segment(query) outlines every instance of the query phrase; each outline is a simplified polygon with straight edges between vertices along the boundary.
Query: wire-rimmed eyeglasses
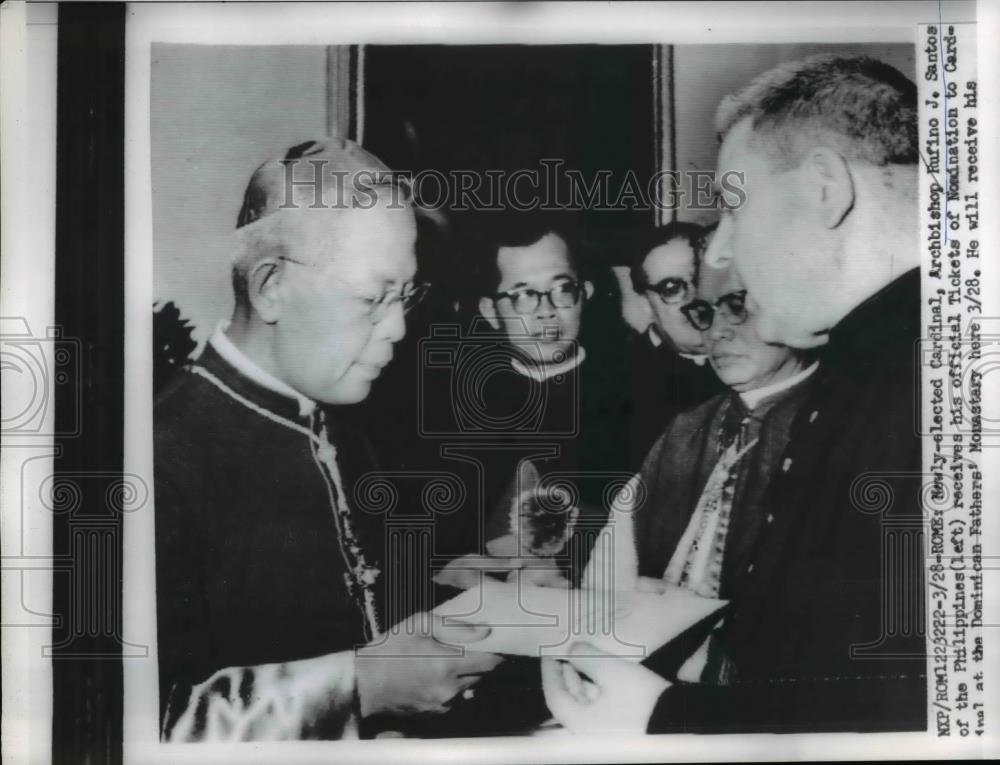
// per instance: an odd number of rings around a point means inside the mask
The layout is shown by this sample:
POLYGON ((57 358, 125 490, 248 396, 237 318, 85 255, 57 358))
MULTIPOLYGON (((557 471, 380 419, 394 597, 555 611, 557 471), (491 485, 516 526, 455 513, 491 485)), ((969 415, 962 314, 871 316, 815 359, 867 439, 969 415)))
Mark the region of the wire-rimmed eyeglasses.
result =
MULTIPOLYGON (((365 305, 365 310, 367 317, 372 324, 379 324, 397 303, 400 303, 404 314, 408 312, 421 302, 426 295, 431 285, 426 282, 421 282, 410 285, 404 285, 399 291, 388 290, 377 296, 363 294, 343 280, 334 276, 333 279, 343 285, 342 291, 361 303, 365 305)), ((282 255, 281 260, 299 265, 309 267, 310 264, 282 255)))

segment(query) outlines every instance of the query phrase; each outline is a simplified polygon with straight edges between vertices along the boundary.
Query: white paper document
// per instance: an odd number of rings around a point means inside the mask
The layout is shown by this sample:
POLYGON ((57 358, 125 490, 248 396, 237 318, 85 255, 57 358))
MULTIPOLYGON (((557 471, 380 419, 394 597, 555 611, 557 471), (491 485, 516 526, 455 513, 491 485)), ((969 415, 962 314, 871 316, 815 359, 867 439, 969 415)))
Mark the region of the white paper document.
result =
POLYGON ((487 625, 493 628, 488 638, 466 647, 489 652, 530 656, 563 656, 577 641, 586 641, 601 650, 623 658, 641 660, 692 626, 724 607, 728 601, 700 597, 682 588, 670 586, 664 594, 627 591, 577 589, 571 590, 523 585, 516 581, 507 583, 485 581, 479 586, 471 588, 434 609, 447 625, 461 622, 487 625))

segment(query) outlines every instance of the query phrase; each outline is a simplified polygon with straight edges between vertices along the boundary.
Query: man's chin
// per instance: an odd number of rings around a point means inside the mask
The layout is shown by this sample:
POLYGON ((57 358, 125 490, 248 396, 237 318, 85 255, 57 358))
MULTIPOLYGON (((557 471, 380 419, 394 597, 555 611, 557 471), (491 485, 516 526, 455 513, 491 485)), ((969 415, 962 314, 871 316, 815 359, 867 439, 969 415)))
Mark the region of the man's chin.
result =
POLYGON ((574 355, 576 351, 576 344, 570 341, 552 343, 538 342, 517 344, 516 349, 522 360, 535 365, 563 363, 574 355))
POLYGON ((683 333, 676 332, 672 334, 661 329, 658 333, 662 339, 666 342, 669 348, 678 353, 689 355, 706 355, 707 349, 704 340, 699 332, 696 336, 690 337, 687 333, 683 333))
POLYGON ((801 349, 814 348, 828 343, 828 331, 809 324, 812 313, 807 306, 785 306, 784 314, 775 314, 760 308, 754 314, 754 328, 760 339, 767 343, 801 349))
POLYGON ((551 346, 546 345, 538 348, 538 357, 541 363, 546 364, 561 364, 572 358, 576 350, 575 345, 571 344, 554 344, 551 346))
POLYGON ((752 374, 746 370, 743 364, 736 360, 730 359, 723 360, 712 358, 710 360, 712 367, 720 381, 726 386, 734 390, 739 391, 744 390, 745 386, 751 378, 752 374))
POLYGON ((788 321, 782 321, 772 314, 761 311, 754 315, 754 328, 761 341, 772 344, 791 345, 788 341, 796 335, 794 329, 788 321))
POLYGON ((361 379, 357 376, 351 376, 355 379, 341 381, 336 387, 327 392, 323 398, 324 403, 332 405, 349 405, 361 403, 369 395, 374 378, 368 379, 361 379))
POLYGON ((829 333, 824 331, 815 332, 805 328, 789 327, 784 328, 767 326, 758 321, 756 328, 760 339, 772 345, 781 345, 802 350, 819 347, 826 344, 829 339, 829 333))

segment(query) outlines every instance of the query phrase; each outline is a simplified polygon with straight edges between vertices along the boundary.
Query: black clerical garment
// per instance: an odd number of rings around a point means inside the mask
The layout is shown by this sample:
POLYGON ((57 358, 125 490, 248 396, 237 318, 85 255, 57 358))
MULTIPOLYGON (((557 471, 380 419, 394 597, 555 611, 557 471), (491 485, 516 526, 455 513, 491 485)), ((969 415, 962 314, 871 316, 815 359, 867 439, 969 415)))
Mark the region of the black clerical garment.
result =
MULTIPOLYGON (((360 579, 384 567, 383 515, 352 506, 352 483, 373 466, 365 439, 336 425, 319 407, 305 414, 296 400, 263 387, 234 369, 210 344, 197 362, 177 374, 157 402, 154 411, 156 563, 161 716, 182 714, 189 690, 222 668, 292 661, 350 649, 368 641, 384 600, 385 575, 364 588, 360 579), (325 463, 327 442, 335 446, 340 475, 335 479, 325 463), (366 590, 374 597, 372 614, 366 590)), ((344 720, 333 720, 328 735, 339 736, 344 720)), ((343 717, 351 713, 348 697, 343 717)))
POLYGON ((918 348, 920 308, 919 271, 905 274, 849 314, 832 331, 815 384, 796 417, 777 473, 760 500, 769 513, 730 590, 731 606, 720 639, 736 668, 729 685, 675 683, 662 695, 650 719, 649 732, 923 730, 926 726, 926 689, 920 493, 921 445, 914 416, 919 403, 918 348))
MULTIPOLYGON (((509 354, 497 350, 488 374, 467 377, 480 383, 471 388, 460 388, 463 398, 447 402, 461 422, 456 435, 443 441, 454 452, 476 461, 480 492, 471 491, 462 511, 436 519, 436 550, 456 555, 485 553, 487 541, 511 533, 508 509, 512 491, 519 491, 516 479, 519 464, 529 459, 537 470, 542 486, 558 484, 569 488, 580 509, 574 532, 555 561, 570 581, 579 583, 595 538, 606 522, 610 500, 632 475, 628 469, 628 437, 620 370, 587 355, 575 368, 539 381, 516 369, 509 354)), ((424 736, 504 735, 526 732, 550 717, 542 692, 539 660, 535 658, 509 657, 499 667, 480 681, 473 700, 456 704, 450 713, 428 722, 414 734, 424 736)))
POLYGON ((567 487, 579 509, 574 537, 563 553, 572 581, 579 581, 594 534, 606 521, 610 501, 630 476, 625 402, 613 376, 613 371, 601 367, 599 360, 586 358, 569 371, 538 380, 519 371, 513 366, 492 376, 483 387, 484 412, 496 423, 518 423, 518 427, 497 427, 488 447, 483 450, 484 497, 483 510, 487 515, 486 541, 512 532, 509 510, 513 495, 525 489, 518 481, 519 464, 528 459, 538 472, 541 487, 567 487))

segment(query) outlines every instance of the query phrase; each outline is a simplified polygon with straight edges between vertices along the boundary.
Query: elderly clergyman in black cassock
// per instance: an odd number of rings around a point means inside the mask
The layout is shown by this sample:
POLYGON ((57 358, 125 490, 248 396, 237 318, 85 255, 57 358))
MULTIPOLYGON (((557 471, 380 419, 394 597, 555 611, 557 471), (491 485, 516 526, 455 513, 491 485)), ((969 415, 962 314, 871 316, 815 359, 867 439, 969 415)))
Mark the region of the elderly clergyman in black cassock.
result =
POLYGON ((927 723, 921 496, 921 441, 913 418, 920 387, 915 354, 920 330, 917 101, 915 85, 894 68, 870 58, 827 56, 787 63, 764 74, 721 103, 715 119, 721 142, 717 170, 745 173, 745 205, 725 213, 705 255, 708 266, 733 265, 747 291, 747 308, 756 315, 756 331, 763 340, 800 348, 821 346, 819 370, 792 423, 778 468, 759 500, 769 515, 744 557, 725 622, 715 635, 731 669, 720 682, 690 682, 601 654, 587 644, 571 648, 570 665, 597 687, 581 695, 554 659, 542 660, 547 701, 556 718, 573 731, 615 728, 637 732, 779 732, 924 730, 927 723), (876 481, 884 502, 875 508, 860 498, 876 481))
POLYGON ((426 613, 413 614, 404 624, 384 624, 387 600, 385 568, 402 563, 386 559, 383 518, 352 508, 353 481, 372 468, 366 439, 336 421, 327 405, 361 402, 405 333, 404 313, 421 295, 416 274, 414 208, 406 191, 379 160, 348 140, 333 138, 299 144, 253 173, 239 217, 232 273, 236 301, 232 319, 212 336, 203 354, 172 382, 155 405, 155 495, 157 598, 162 737, 171 741, 354 737, 395 716, 442 712, 499 662, 498 656, 473 651, 487 628, 444 628, 426 613))

